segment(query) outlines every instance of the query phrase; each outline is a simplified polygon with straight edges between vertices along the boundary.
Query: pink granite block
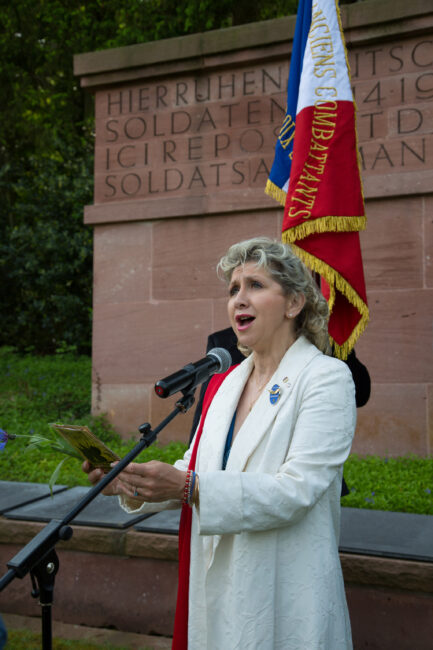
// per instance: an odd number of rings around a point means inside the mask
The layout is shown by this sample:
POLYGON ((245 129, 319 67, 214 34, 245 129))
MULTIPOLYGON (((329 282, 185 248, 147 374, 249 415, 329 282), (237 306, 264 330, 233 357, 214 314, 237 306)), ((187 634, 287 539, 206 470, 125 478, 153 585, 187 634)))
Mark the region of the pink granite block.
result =
POLYGON ((106 414, 109 420, 119 434, 126 438, 131 437, 138 438, 139 435, 138 428, 142 423, 149 420, 150 416, 150 401, 151 387, 146 384, 133 384, 129 383, 121 384, 109 384, 105 383, 101 385, 98 380, 96 370, 94 370, 94 380, 92 386, 92 415, 106 414))
POLYGON ((423 241, 424 247, 423 251, 424 267, 424 281, 426 287, 433 288, 433 200, 431 196, 426 196, 423 198, 424 208, 423 231, 423 241))
POLYGON ((408 172, 396 170, 394 172, 384 173, 381 171, 374 174, 363 172, 363 179, 364 195, 367 199, 378 198, 391 198, 397 195, 404 197, 414 195, 420 195, 429 193, 433 184, 433 171, 430 169, 421 169, 415 173, 411 171, 408 172))
POLYGON ((214 331, 224 329, 230 326, 227 310, 227 297, 222 298, 214 300, 213 303, 213 323, 214 331))
POLYGON ((431 381, 433 362, 431 339, 431 327, 433 312, 433 290, 417 289, 418 290, 368 291, 368 297, 371 320, 356 346, 360 359, 367 365, 374 382, 381 383, 422 383, 431 381))
MULTIPOLYGON (((393 214, 391 206, 385 201, 380 204, 382 211, 379 215, 377 210, 375 216, 371 216, 370 206, 367 206, 368 221, 366 230, 360 233, 360 237, 362 250, 367 291, 386 289, 396 289, 423 288, 422 242, 422 217, 412 214, 409 209, 406 214, 393 214)), ((404 212, 401 205, 399 212, 404 212)))
MULTIPOLYGON (((425 385, 421 383, 402 384, 398 383, 373 383, 369 402, 357 411, 358 421, 352 451, 354 453, 398 456, 413 453, 423 456, 428 453, 427 434, 427 409, 425 385)), ((359 352, 359 358, 365 363, 365 358, 359 352)))
POLYGON ((414 195, 416 196, 394 197, 388 197, 385 199, 367 199, 365 202, 366 215, 368 220, 367 231, 372 220, 373 221, 379 219, 384 215, 398 217, 405 217, 409 220, 416 217, 422 217, 425 211, 424 207, 425 201, 425 197, 414 195))
POLYGON ((127 224, 102 225, 95 229, 94 240, 94 275, 93 296, 94 304, 103 303, 118 303, 147 301, 150 297, 152 237, 151 224, 144 222, 136 222, 127 224))
POLYGON ((217 216, 156 222, 153 227, 153 257, 154 261, 152 293, 154 300, 182 300, 218 298, 226 295, 225 284, 217 278, 216 267, 220 258, 232 244, 243 239, 263 234, 271 237, 280 238, 276 213, 257 212, 252 214, 242 214, 238 216, 217 216))
POLYGON ((98 373, 102 384, 130 384, 152 383, 193 359, 201 349, 201 342, 212 328, 212 308, 209 300, 186 301, 179 301, 143 303, 97 304, 94 312, 93 361, 94 373, 98 373))
POLYGON ((56 614, 62 621, 97 627, 113 627, 119 629, 127 629, 138 633, 171 634, 177 586, 177 566, 175 562, 117 556, 98 553, 85 553, 61 551, 59 555, 62 568, 56 592, 56 614))
MULTIPOLYGON (((271 213, 278 209, 278 205, 272 198, 265 194, 262 187, 249 188, 245 185, 241 192, 242 196, 242 203, 239 199, 239 190, 218 191, 211 193, 181 197, 173 195, 158 198, 152 198, 145 201, 133 200, 118 196, 105 199, 101 203, 85 206, 84 213, 84 220, 87 225, 94 225, 134 221, 149 221, 163 219, 182 218, 196 216, 224 214, 228 212, 237 217, 240 213, 253 212, 265 210, 271 213)), ((120 188, 115 187, 116 191, 120 188)))
POLYGON ((390 589, 386 586, 366 585, 358 585, 351 583, 346 586, 347 601, 351 619, 354 648, 370 648, 374 650, 411 650, 415 648, 419 650, 430 650, 431 644, 431 621, 433 614, 433 599, 429 593, 412 592, 405 587, 401 589, 390 589))

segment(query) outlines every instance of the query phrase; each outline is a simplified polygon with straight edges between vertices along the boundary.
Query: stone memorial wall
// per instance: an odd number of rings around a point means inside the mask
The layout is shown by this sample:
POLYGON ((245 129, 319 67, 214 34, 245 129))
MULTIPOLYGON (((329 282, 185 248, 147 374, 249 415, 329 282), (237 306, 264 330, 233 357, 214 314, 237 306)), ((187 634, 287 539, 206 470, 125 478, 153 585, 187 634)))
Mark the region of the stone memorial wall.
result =
MULTIPOLYGON (((294 16, 219 31, 75 56, 75 72, 95 99, 95 203, 85 208, 85 222, 94 228, 93 412, 106 412, 118 430, 128 436, 145 420, 155 426, 171 409, 174 399, 159 400, 152 389, 155 381, 204 355, 208 333, 228 326, 225 310, 225 288, 215 275, 216 262, 230 244, 242 238, 262 234, 280 238, 283 208, 263 193, 273 158, 275 143, 284 116, 287 79, 295 21, 294 16)), ((361 236, 371 321, 356 347, 357 356, 367 365, 373 381, 370 402, 360 410, 354 452, 384 454, 431 453, 433 449, 433 394, 431 329, 433 306, 433 274, 431 261, 433 237, 433 135, 433 8, 427 0, 404 1, 370 0, 343 7, 342 14, 357 110, 358 138, 368 226, 361 236)), ((188 438, 192 413, 178 418, 160 435, 163 441, 188 438)))

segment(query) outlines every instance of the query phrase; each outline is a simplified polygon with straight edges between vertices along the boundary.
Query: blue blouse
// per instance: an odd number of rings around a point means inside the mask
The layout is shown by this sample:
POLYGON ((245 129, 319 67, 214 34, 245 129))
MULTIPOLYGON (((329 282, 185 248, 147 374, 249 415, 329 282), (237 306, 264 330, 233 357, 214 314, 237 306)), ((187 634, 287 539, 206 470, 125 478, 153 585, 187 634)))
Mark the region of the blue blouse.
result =
POLYGON ((230 425, 226 440, 224 452, 223 457, 222 469, 225 470, 230 452, 232 443, 233 436, 236 417, 236 411, 235 411, 230 425))

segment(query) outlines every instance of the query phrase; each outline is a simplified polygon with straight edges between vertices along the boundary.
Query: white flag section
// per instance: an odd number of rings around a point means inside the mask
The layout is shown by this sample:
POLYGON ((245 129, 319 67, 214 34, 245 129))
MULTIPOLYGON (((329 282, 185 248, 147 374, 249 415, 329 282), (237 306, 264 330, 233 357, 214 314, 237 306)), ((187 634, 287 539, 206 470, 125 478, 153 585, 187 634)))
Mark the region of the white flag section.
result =
POLYGON ((297 115, 307 106, 312 106, 321 101, 353 101, 348 69, 345 46, 343 41, 341 24, 335 0, 315 0, 312 5, 312 17, 306 46, 304 54, 297 109, 297 115))

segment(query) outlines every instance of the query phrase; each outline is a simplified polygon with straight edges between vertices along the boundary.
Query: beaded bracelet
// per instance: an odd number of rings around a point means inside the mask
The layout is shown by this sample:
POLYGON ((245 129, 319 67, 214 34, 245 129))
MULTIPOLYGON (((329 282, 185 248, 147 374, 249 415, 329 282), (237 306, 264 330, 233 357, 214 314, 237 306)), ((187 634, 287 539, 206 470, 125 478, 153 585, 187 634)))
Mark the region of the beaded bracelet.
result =
POLYGON ((191 486, 193 485, 195 473, 191 470, 187 470, 185 483, 183 492, 182 503, 188 505, 190 501, 191 486))
POLYGON ((182 504, 192 506, 193 504, 198 505, 198 475, 193 470, 189 470, 188 469, 183 492, 182 504))

